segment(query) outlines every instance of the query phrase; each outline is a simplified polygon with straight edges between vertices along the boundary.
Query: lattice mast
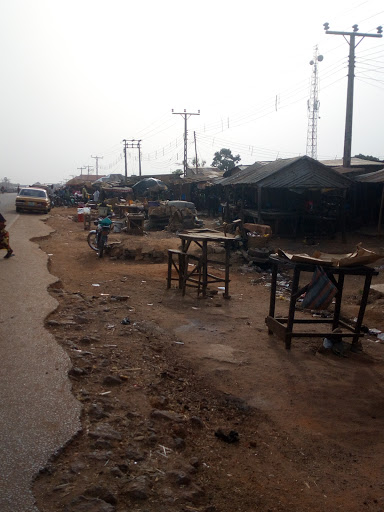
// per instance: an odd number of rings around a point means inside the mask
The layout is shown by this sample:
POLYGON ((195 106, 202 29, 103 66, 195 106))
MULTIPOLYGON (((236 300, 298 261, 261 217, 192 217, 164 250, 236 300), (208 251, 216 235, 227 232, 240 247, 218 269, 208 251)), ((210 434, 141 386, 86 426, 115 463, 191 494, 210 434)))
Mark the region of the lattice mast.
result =
POLYGON ((308 107, 308 122, 307 137, 306 154, 312 158, 317 159, 317 119, 318 121, 320 103, 318 97, 319 88, 318 85, 318 62, 323 61, 323 56, 318 54, 318 48, 317 44, 314 48, 313 60, 310 61, 310 65, 313 66, 311 76, 310 97, 307 103, 308 107))

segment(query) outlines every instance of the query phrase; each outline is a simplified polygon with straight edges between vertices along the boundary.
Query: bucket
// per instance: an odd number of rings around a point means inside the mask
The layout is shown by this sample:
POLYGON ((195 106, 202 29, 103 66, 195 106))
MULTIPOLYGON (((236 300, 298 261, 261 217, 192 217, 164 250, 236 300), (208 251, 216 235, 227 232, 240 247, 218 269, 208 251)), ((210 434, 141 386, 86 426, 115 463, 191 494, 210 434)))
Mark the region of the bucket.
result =
POLYGON ((83 222, 84 220, 84 208, 78 208, 77 211, 77 218, 78 222, 83 222))

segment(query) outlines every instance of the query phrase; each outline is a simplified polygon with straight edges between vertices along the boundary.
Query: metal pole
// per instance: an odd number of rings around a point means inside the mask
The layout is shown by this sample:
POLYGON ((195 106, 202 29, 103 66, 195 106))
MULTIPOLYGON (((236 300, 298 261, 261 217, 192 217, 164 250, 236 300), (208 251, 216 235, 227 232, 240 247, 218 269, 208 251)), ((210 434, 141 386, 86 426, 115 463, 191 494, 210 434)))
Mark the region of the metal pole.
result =
POLYGON ((184 118, 184 176, 186 176, 187 172, 187 115, 185 115, 184 118))

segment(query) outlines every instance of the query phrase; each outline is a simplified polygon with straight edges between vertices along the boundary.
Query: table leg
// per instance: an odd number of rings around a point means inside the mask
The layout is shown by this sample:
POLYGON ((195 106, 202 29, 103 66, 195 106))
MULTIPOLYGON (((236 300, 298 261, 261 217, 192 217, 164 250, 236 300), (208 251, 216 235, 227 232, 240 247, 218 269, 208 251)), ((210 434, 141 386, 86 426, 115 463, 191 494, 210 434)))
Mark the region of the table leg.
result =
MULTIPOLYGON (((270 295, 270 299, 269 316, 273 318, 274 318, 275 312, 276 297, 277 281, 278 266, 274 262, 272 266, 271 286, 270 295)), ((269 335, 273 334, 271 330, 269 329, 268 328, 268 333, 269 335)))
POLYGON ((352 339, 352 346, 357 345, 362 324, 364 316, 368 298, 372 278, 372 274, 366 274, 364 287, 359 311, 354 331, 356 334, 352 339))
POLYGON ((296 302, 297 298, 296 296, 298 289, 300 274, 300 270, 295 266, 294 273, 290 301, 286 332, 285 337, 285 345, 286 349, 290 349, 294 322, 294 318, 296 302))
POLYGON ((344 273, 340 273, 337 283, 338 292, 337 292, 336 296, 336 300, 334 314, 332 328, 333 330, 337 328, 339 324, 340 315, 342 298, 344 281, 344 273))
POLYGON ((225 257, 225 290, 224 295, 223 295, 225 299, 229 299, 230 298, 229 291, 229 281, 230 261, 230 242, 226 242, 225 245, 225 252, 226 250, 225 257))
POLYGON ((207 241, 203 241, 202 248, 202 270, 203 274, 202 285, 202 295, 204 298, 206 297, 208 276, 208 270, 207 266, 208 266, 207 260, 208 258, 207 241))

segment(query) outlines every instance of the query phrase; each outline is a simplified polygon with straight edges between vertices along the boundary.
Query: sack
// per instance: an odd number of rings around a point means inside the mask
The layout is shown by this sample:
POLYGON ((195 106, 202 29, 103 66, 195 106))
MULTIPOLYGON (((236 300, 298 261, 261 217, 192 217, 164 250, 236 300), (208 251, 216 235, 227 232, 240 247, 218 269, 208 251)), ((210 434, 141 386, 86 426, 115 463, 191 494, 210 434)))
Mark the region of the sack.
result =
POLYGON ((316 267, 306 293, 302 305, 303 307, 309 309, 326 309, 331 303, 338 290, 337 288, 329 278, 322 267, 316 267))

